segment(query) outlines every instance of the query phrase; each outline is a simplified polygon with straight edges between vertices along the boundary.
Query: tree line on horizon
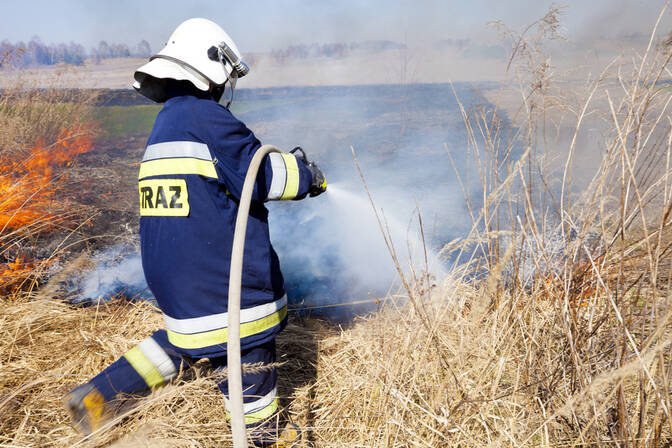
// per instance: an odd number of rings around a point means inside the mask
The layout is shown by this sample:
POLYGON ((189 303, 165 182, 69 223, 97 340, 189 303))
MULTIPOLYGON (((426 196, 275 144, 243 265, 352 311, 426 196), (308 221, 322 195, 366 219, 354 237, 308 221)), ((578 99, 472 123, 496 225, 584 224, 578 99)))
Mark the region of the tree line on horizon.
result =
POLYGON ((151 48, 148 42, 144 39, 130 48, 126 43, 109 43, 103 40, 99 42, 97 46, 91 48, 87 51, 83 45, 74 42, 53 44, 45 44, 38 36, 34 36, 28 43, 22 41, 14 43, 4 40, 0 44, 0 61, 17 68, 54 65, 61 63, 76 65, 82 65, 86 59, 91 59, 98 63, 104 59, 130 57, 148 57, 152 55, 151 48))
MULTIPOLYGON (((35 36, 27 43, 21 41, 14 43, 7 40, 0 41, 0 66, 11 66, 17 68, 23 68, 54 65, 62 63, 74 65, 82 65, 88 58, 98 64, 102 59, 132 57, 139 57, 146 58, 152 55, 150 44, 144 39, 132 47, 122 43, 109 43, 103 40, 87 51, 83 45, 74 42, 53 44, 45 44, 38 36, 35 36)), ((290 60, 325 57, 330 58, 337 58, 344 57, 354 52, 363 52, 374 53, 389 50, 402 50, 406 48, 406 44, 382 40, 371 40, 371 41, 347 43, 305 44, 291 45, 282 49, 274 48, 268 54, 258 53, 251 53, 243 54, 246 62, 253 65, 258 58, 269 57, 277 63, 283 63, 290 60)))
MULTIPOLYGON (((368 40, 370 41, 347 43, 330 43, 320 44, 316 43, 291 45, 283 49, 279 49, 275 48, 271 50, 270 56, 276 63, 282 63, 288 60, 315 58, 323 57, 330 58, 335 58, 344 57, 354 52, 360 51, 374 53, 389 50, 398 50, 405 49, 406 45, 401 43, 383 40, 368 40)), ((249 62, 254 62, 255 54, 245 56, 249 62)))

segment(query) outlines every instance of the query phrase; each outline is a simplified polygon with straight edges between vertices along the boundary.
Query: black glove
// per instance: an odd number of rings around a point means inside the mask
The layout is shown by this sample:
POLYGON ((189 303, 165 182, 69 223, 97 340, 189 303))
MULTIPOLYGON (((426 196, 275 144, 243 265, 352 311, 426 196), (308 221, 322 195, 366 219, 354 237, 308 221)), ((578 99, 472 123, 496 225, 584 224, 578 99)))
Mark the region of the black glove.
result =
POLYGON ((305 152, 302 148, 297 146, 289 152, 302 161, 311 172, 313 177, 309 191, 309 196, 312 197, 318 196, 326 191, 327 187, 326 177, 319 167, 313 162, 307 159, 305 152))
POLYGON ((309 191, 309 196, 314 197, 319 195, 325 192, 327 188, 327 183, 326 178, 323 172, 317 166, 314 162, 308 162, 306 165, 311 172, 313 176, 312 182, 309 191))

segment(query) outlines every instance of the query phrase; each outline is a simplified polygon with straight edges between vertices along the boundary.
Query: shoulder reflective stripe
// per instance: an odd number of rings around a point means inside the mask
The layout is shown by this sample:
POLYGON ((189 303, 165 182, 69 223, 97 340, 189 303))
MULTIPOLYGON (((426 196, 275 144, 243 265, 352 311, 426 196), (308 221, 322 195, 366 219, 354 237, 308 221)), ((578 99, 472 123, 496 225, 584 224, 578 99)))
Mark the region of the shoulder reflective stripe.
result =
POLYGON ((212 178, 218 178, 213 161, 204 160, 193 158, 171 158, 169 159, 160 159, 142 162, 140 168, 139 179, 143 179, 147 177, 163 175, 183 175, 194 174, 212 178))
POLYGON ((287 171, 285 165, 284 159, 280 153, 270 153, 269 157, 272 169, 272 180, 267 199, 270 200, 278 200, 282 197, 285 187, 287 176, 287 171))
POLYGON ((149 337, 138 344, 138 346, 143 353, 151 362, 161 375, 165 383, 168 382, 177 375, 177 370, 173 362, 164 350, 153 338, 149 337))
POLYGON ((142 160, 144 162, 157 159, 168 158, 178 158, 183 157, 194 158, 211 161, 212 157, 207 145, 203 143, 187 141, 175 141, 171 142, 167 142, 150 145, 147 147, 142 160))
POLYGON ((148 387, 152 387, 163 384, 164 380, 160 372, 143 352, 139 346, 135 346, 125 353, 124 357, 144 380, 148 387))
MULTIPOLYGON (((164 314, 163 316, 167 329, 177 333, 188 334, 200 333, 213 330, 227 327, 228 323, 228 313, 220 313, 196 318, 181 319, 177 319, 164 314)), ((240 323, 251 322, 269 315, 276 312, 288 304, 286 295, 279 300, 269 303, 250 308, 240 310, 240 323)))
MULTIPOLYGON (((245 413, 244 420, 246 425, 256 424, 269 418, 277 411, 278 407, 278 399, 274 398, 268 405, 261 409, 257 411, 250 413, 245 413)), ((226 410, 226 416, 227 420, 230 420, 230 412, 226 410)))
POLYGON ((285 188, 281 198, 283 200, 294 199, 297 195, 299 187, 299 171, 297 162, 295 156, 291 154, 285 154, 281 154, 285 163, 287 174, 287 178, 285 188))
MULTIPOLYGON (((197 349, 226 343, 228 339, 228 328, 221 328, 221 329, 195 334, 181 334, 167 329, 168 340, 174 345, 180 348, 187 349, 197 349)), ((240 328, 240 337, 243 338, 268 330, 280 324, 287 315, 287 306, 268 316, 251 322, 241 323, 240 328)))
MULTIPOLYGON (((253 413, 262 409, 268 406, 273 400, 277 398, 277 387, 274 387, 269 393, 255 400, 244 403, 243 408, 245 414, 253 413)), ((230 407, 228 398, 225 398, 225 406, 227 411, 229 411, 230 407)), ((244 395, 244 398, 249 398, 249 395, 244 395)))

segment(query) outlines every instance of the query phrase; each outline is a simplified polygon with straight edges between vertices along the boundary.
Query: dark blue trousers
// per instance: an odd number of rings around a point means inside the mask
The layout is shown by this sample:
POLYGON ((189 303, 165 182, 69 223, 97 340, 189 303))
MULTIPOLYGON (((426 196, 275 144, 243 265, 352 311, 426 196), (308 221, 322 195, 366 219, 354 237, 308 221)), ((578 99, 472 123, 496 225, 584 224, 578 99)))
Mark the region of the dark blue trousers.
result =
MULTIPOLYGON (((98 390, 108 403, 119 397, 140 394, 165 384, 175 377, 182 370, 187 369, 194 360, 183 355, 169 342, 165 330, 160 330, 133 348, 90 381, 98 390)), ((276 387, 277 375, 276 368, 269 366, 260 370, 257 367, 274 363, 276 358, 275 340, 273 339, 263 344, 241 350, 242 364, 254 364, 256 372, 242 375, 243 386, 245 421, 249 427, 257 427, 276 413, 278 406, 276 387)), ((215 369, 226 367, 227 361, 226 356, 208 358, 215 369)), ((218 385, 225 397, 228 417, 228 381, 222 381, 218 385)))

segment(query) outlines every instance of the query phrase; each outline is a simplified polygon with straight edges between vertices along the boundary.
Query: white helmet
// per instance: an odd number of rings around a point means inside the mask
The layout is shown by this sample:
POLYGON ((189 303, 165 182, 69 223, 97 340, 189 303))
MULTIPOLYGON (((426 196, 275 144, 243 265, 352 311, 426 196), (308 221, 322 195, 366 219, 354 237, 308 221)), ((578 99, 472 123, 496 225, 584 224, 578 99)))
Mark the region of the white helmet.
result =
POLYGON ((193 18, 181 23, 174 31, 163 49, 157 54, 151 57, 149 62, 137 69, 134 75, 135 81, 133 86, 138 92, 156 102, 163 102, 166 98, 166 82, 160 81, 167 79, 190 81, 196 88, 207 92, 212 88, 221 87, 222 94, 228 80, 232 99, 237 78, 245 76, 249 71, 248 66, 242 61, 240 52, 230 36, 217 24, 207 19, 193 18))

